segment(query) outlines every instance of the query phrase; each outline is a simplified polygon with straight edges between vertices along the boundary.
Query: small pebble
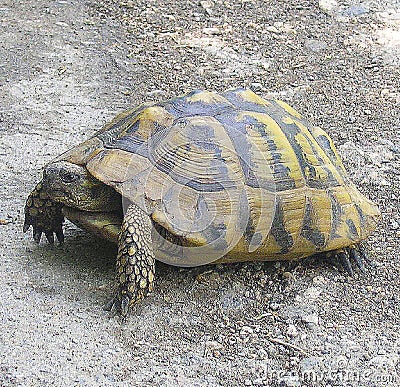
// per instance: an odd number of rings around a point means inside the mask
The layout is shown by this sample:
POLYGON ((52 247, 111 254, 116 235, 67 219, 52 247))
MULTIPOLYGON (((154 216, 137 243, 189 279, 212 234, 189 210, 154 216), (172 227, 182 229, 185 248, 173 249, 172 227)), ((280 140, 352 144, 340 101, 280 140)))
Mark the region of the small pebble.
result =
POLYGON ((389 181, 383 178, 379 180, 379 185, 382 186, 389 186, 391 185, 389 181))
POLYGON ((287 331, 287 335, 291 337, 295 337, 299 334, 298 333, 296 326, 293 324, 289 324, 288 327, 287 331))
POLYGON ((205 1, 200 1, 200 3, 201 7, 205 9, 210 8, 212 8, 212 3, 211 1, 203 0, 205 1))
POLYGON ((322 289, 318 287, 310 287, 310 288, 304 291, 304 296, 305 298, 313 300, 318 298, 320 295, 322 291, 322 289))
POLYGON ((313 284, 318 285, 322 285, 326 283, 326 279, 322 276, 314 276, 312 280, 313 284))
POLYGON ((215 27, 207 27, 202 29, 203 33, 207 35, 219 35, 221 34, 221 30, 219 28, 215 27))
POLYGON ((310 51, 317 52, 321 51, 327 48, 327 43, 321 40, 310 39, 305 42, 305 45, 310 51))
POLYGON ((213 13, 212 8, 213 5, 211 1, 201 1, 200 4, 201 6, 210 17, 213 13))
POLYGON ((251 83, 251 86, 252 90, 256 91, 260 91, 263 87, 261 83, 253 82, 255 83, 251 83))
POLYGON ((254 333, 252 332, 254 332, 252 328, 248 326, 243 326, 240 331, 240 336, 246 336, 252 334, 254 333))
POLYGON ((274 311, 277 311, 279 309, 280 305, 276 303, 271 303, 269 306, 270 309, 274 311))
POLYGON ((278 34, 279 32, 279 30, 274 26, 267 26, 266 29, 266 31, 278 34))
POLYGON ((352 5, 341 12, 343 16, 354 17, 359 16, 365 14, 369 12, 369 8, 366 5, 362 4, 358 4, 356 5, 352 5))
POLYGON ((216 341, 206 341, 205 343, 205 347, 210 350, 214 351, 215 350, 221 350, 223 347, 224 346, 220 343, 216 341))
POLYGON ((338 8, 338 2, 335 0, 319 0, 319 7, 324 11, 328 13, 338 8))
POLYGON ((290 281, 296 281, 296 279, 294 275, 290 272, 286 272, 288 271, 285 272, 281 275, 286 279, 290 281))
POLYGON ((301 317, 302 321, 308 324, 312 324, 317 325, 319 324, 319 319, 318 315, 314 314, 308 314, 310 315, 305 315, 301 317))

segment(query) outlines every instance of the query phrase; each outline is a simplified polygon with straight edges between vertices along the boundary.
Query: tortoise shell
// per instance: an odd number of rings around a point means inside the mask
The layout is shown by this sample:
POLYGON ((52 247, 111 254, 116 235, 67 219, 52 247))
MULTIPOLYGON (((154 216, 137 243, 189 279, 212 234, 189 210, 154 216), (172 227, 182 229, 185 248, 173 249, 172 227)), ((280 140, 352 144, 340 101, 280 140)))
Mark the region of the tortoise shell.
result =
MULTIPOLYGON (((215 261, 222 262, 232 261, 296 259, 318 252, 338 249, 358 243, 375 229, 379 214, 377 206, 360 193, 351 182, 331 139, 321 128, 312 126, 297 112, 283 101, 264 99, 247 89, 237 89, 219 93, 198 90, 164 102, 144 105, 121 114, 90 139, 57 158, 84 166, 94 177, 118 191, 126 199, 137 203, 150 214, 158 234, 162 236, 157 245, 157 257, 170 263, 185 265, 215 261), (190 246, 190 257, 187 251, 190 246)), ((116 229, 108 239, 116 239, 116 229)))

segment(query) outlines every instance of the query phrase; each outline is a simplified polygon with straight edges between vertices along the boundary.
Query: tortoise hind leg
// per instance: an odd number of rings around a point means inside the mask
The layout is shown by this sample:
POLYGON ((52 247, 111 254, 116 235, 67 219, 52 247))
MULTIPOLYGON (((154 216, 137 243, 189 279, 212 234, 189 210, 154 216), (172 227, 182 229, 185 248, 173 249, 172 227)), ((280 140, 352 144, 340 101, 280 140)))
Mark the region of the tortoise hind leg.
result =
POLYGON ((147 294, 153 290, 154 283, 155 263, 155 259, 152 246, 151 231, 152 226, 149 216, 133 203, 128 208, 125 214, 119 238, 118 245, 117 263, 116 263, 119 286, 115 298, 105 308, 112 311, 118 311, 124 316, 128 314, 129 307, 141 301, 147 294))
POLYGON ((354 276, 354 266, 358 267, 361 272, 366 273, 366 266, 373 266, 372 261, 368 257, 361 245, 354 245, 349 247, 338 250, 333 252, 333 256, 337 259, 340 265, 350 276, 354 276))

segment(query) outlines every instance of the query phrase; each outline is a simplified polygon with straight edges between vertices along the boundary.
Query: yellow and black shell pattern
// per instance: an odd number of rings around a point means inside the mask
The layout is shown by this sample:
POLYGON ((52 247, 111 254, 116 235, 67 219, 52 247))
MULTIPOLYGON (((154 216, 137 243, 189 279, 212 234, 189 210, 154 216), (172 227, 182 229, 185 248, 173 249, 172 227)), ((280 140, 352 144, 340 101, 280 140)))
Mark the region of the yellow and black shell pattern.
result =
POLYGON ((321 128, 312 126, 296 111, 283 101, 263 99, 249 89, 236 89, 221 93, 197 91, 160 103, 149 104, 124 112, 89 140, 60 157, 87 167, 88 171, 101 181, 114 187, 122 196, 143 206, 152 218, 154 224, 177 245, 187 247, 209 247, 209 251, 201 250, 192 258, 176 258, 196 261, 206 254, 219 262, 235 261, 296 259, 323 251, 338 249, 358 243, 373 231, 379 218, 379 211, 376 205, 361 194, 351 182, 331 139, 321 128))

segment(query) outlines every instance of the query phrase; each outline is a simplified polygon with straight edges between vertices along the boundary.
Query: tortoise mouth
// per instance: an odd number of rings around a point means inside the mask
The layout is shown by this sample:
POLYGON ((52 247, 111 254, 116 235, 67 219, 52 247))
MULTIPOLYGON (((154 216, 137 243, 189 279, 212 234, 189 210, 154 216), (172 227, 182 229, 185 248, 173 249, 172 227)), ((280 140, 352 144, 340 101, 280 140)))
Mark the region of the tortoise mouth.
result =
POLYGON ((60 189, 49 189, 48 192, 50 196, 51 196, 53 200, 58 201, 63 201, 67 195, 65 191, 60 189))

